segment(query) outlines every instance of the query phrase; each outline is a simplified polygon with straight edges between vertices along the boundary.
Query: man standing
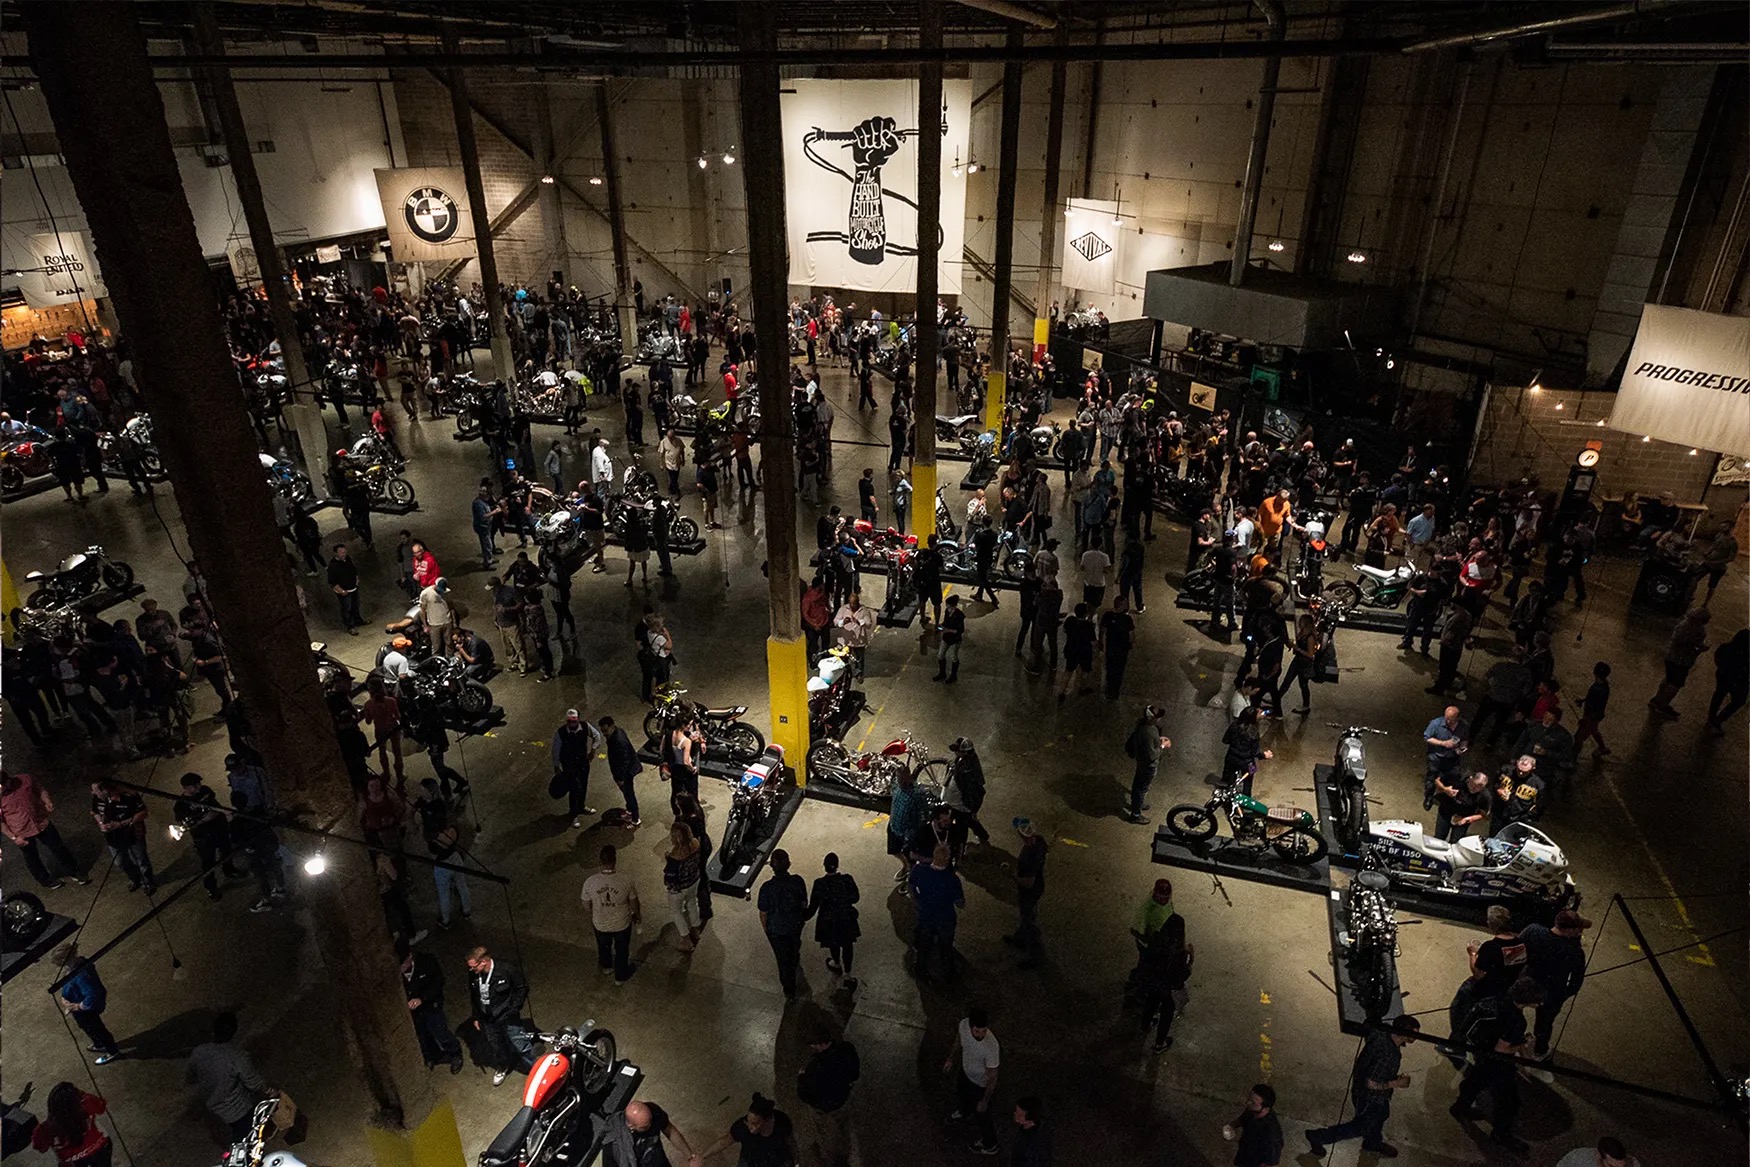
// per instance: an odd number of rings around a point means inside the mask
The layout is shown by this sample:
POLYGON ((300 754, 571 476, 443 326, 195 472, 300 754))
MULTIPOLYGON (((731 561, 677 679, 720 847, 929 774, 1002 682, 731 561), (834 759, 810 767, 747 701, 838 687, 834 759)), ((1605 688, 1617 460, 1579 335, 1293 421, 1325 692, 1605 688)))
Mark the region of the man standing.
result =
POLYGON ((478 539, 483 569, 491 570, 497 551, 493 539, 492 526, 493 518, 498 512, 497 504, 492 497, 490 482, 482 482, 471 505, 471 518, 472 528, 478 539))
POLYGON ((495 961, 485 947, 475 947, 467 957, 472 1008, 470 1028, 477 1032, 480 1044, 476 1056, 476 1061, 492 1070, 494 1087, 501 1085, 511 1068, 526 1073, 534 1064, 532 1037, 520 1014, 528 994, 527 982, 520 972, 508 964, 495 961))
POLYGON ((141 795, 115 785, 102 778, 92 783, 92 817, 101 831, 112 856, 129 880, 129 891, 139 890, 143 885, 148 896, 156 894, 155 876, 145 842, 144 827, 148 813, 141 795))
POLYGON ((598 724, 606 743, 606 752, 612 779, 622 793, 630 826, 635 828, 641 825, 638 802, 635 790, 635 778, 643 769, 636 750, 625 731, 618 727, 612 716, 603 716, 598 724))
POLYGON ((791 858, 783 848, 772 851, 769 861, 773 874, 761 888, 757 903, 762 925, 775 956, 781 985, 787 998, 794 998, 798 994, 797 978, 803 925, 807 917, 808 888, 802 877, 791 873, 791 858))
POLYGON ((455 622, 454 611, 448 598, 449 586, 446 578, 440 577, 421 591, 417 606, 420 619, 427 629, 432 654, 437 657, 449 656, 451 649, 450 631, 455 622))
POLYGON ((857 484, 861 518, 873 526, 877 522, 879 510, 875 488, 873 468, 865 468, 857 484))
POLYGON ((1031 820, 1025 817, 1015 817, 1012 824, 1021 841, 1015 869, 1018 921, 1014 933, 1004 937, 1005 942, 1024 951, 1021 968, 1038 968, 1043 960, 1042 938, 1038 922, 1038 907, 1045 890, 1045 864, 1048 848, 1046 841, 1037 831, 1031 820))
POLYGON ((1127 597, 1121 592, 1115 599, 1113 608, 1101 614, 1098 623, 1098 647, 1103 650, 1105 660, 1104 685, 1106 698, 1113 701, 1118 698, 1131 649, 1135 637, 1136 621, 1130 612, 1127 597))
POLYGON ((930 863, 916 863, 910 872, 909 883, 915 909, 914 960, 913 974, 921 979, 927 975, 933 952, 939 951, 948 972, 953 975, 955 968, 954 941, 957 924, 957 911, 964 906, 964 890, 961 880, 952 868, 953 850, 948 842, 942 841, 933 848, 930 863))
POLYGON ((1472 825, 1488 818, 1493 797, 1490 790, 1490 777, 1485 771, 1476 771, 1461 780, 1441 774, 1434 775, 1434 784, 1438 810, 1434 837, 1447 842, 1456 843, 1469 833, 1472 825))
POLYGON ((185 1081, 195 1087, 208 1111, 227 1127, 230 1139, 235 1142, 246 1136, 251 1128, 252 1112, 257 1102, 271 1093, 271 1089, 254 1065, 248 1054, 235 1044, 239 1023, 235 1014, 226 1012, 215 1017, 212 1024, 212 1041, 198 1045, 190 1052, 185 1081))
POLYGON ((1224 1139, 1238 1139, 1234 1161, 1235 1167, 1277 1167, 1285 1145, 1279 1119, 1273 1114, 1276 1095, 1274 1088, 1265 1082, 1253 1086, 1249 1092, 1245 1110, 1223 1128, 1224 1139))
POLYGON ((39 842, 67 878, 82 886, 90 883, 51 820, 54 804, 48 792, 29 774, 14 774, 0 769, 0 827, 7 838, 19 848, 26 867, 40 885, 51 890, 63 887, 62 878, 51 874, 37 850, 39 842))
POLYGON ((855 1141, 848 1104, 852 1088, 860 1076, 860 1061, 856 1048, 823 1024, 809 1041, 810 1057, 798 1074, 797 1097, 809 1108, 811 1129, 803 1141, 811 1160, 827 1167, 848 1167, 855 1141))
POLYGON ((1150 807, 1144 799, 1156 776, 1162 752, 1171 746, 1171 740, 1159 730, 1165 711, 1159 706, 1151 703, 1146 706, 1125 745, 1125 753, 1134 760, 1135 766, 1128 804, 1123 813, 1131 823, 1146 824, 1151 820, 1143 813, 1150 807))
POLYGON ((1458 774, 1461 758, 1468 748, 1469 726, 1461 719, 1459 707, 1453 705, 1445 708, 1442 716, 1431 721, 1423 732, 1427 753, 1424 783, 1424 810, 1432 808, 1435 795, 1435 779, 1441 777, 1449 787, 1456 788, 1459 784, 1458 774))
POLYGON ((89 1050, 96 1054, 95 1065, 105 1065, 122 1055, 117 1042, 102 1018, 107 1002, 107 990, 94 964, 78 955, 75 941, 70 941, 55 950, 51 957, 64 971, 65 978, 58 990, 59 1003, 90 1041, 89 1050))
POLYGON ((444 982, 441 967, 436 957, 428 953, 415 954, 405 941, 398 941, 396 946, 408 1007, 427 1068, 447 1063, 452 1074, 459 1074, 464 1065, 460 1044, 448 1024, 443 1001, 444 982))
POLYGON ((1393 1092, 1411 1086, 1411 1076, 1399 1074, 1403 1047, 1414 1041, 1421 1025, 1413 1016, 1399 1016, 1389 1026, 1370 1030, 1352 1070, 1351 1095, 1355 1113, 1349 1120, 1334 1126, 1309 1130, 1306 1135, 1313 1156, 1323 1158, 1327 1146, 1360 1135, 1363 1150, 1384 1158, 1396 1158, 1397 1148, 1383 1140, 1383 1125, 1388 1117, 1393 1092))
POLYGON ((617 872, 617 849, 612 845, 604 845, 600 851, 601 870, 586 879, 582 888, 582 900, 587 909, 595 932, 599 966, 603 976, 612 973, 618 986, 631 978, 633 970, 629 955, 633 928, 642 914, 636 888, 630 874, 617 872))
POLYGON ((610 1125, 606 1144, 607 1162, 614 1167, 669 1167, 669 1159, 663 1144, 665 1138, 690 1159, 694 1153, 687 1139, 662 1106, 645 1100, 636 1100, 629 1103, 610 1125))
POLYGON ((583 827, 583 816, 595 814, 596 809, 587 805, 586 798, 591 760, 604 744, 603 736, 594 726, 582 720, 578 710, 574 708, 566 711, 565 721, 554 733, 550 751, 553 773, 553 788, 566 792, 572 829, 583 827))
POLYGON ((1557 912, 1552 928, 1537 924, 1528 925, 1519 935, 1527 954, 1527 974, 1541 986, 1544 996, 1536 1010, 1533 1030, 1534 1038, 1533 1057, 1547 1061, 1552 1055, 1549 1045, 1555 1020, 1564 1005, 1578 993, 1584 981, 1586 960, 1580 936, 1593 923, 1571 910, 1557 912))
POLYGON ((332 549, 333 554, 327 565, 327 580, 338 601, 341 623, 348 634, 356 636, 358 627, 364 623, 359 604, 359 578, 356 564, 351 561, 346 544, 337 542, 332 549))
POLYGON ((958 1058, 958 1071, 956 1082, 957 1107, 948 1115, 951 1122, 972 1118, 978 1123, 979 1136, 969 1148, 981 1155, 993 1155, 997 1152, 993 1100, 999 1077, 1000 1045, 983 1008, 973 1005, 957 1026, 955 1043, 944 1060, 943 1072, 954 1072, 958 1058))
POLYGON ((1436 681, 1424 691, 1437 695, 1446 695, 1457 679, 1458 671, 1466 643, 1475 624, 1475 617, 1470 608, 1465 605, 1456 603, 1451 605, 1441 632, 1436 681))
POLYGON ((795 1167, 799 1159, 792 1121, 786 1113, 778 1109, 774 1101, 755 1092, 746 1114, 734 1122, 726 1133, 702 1153, 692 1155, 688 1161, 690 1167, 702 1167, 712 1157, 736 1144, 740 1144, 739 1163, 742 1167, 795 1167))
POLYGON ((191 772, 183 775, 180 781, 181 796, 177 802, 173 813, 176 824, 190 837, 203 873, 202 881, 210 900, 217 901, 220 897, 217 868, 223 863, 224 874, 234 877, 243 873, 234 867, 229 819, 219 803, 216 793, 202 781, 201 776, 191 772))
POLYGON ((1530 1047, 1523 1009, 1544 1004, 1543 988, 1529 976, 1521 976, 1512 986, 1507 995, 1482 998, 1472 1008, 1459 1036, 1472 1055, 1472 1064, 1460 1082, 1457 1099, 1448 1110, 1460 1122, 1482 1117, 1474 1104, 1484 1091, 1491 1095, 1491 1142, 1522 1154, 1529 1145, 1511 1133, 1520 1106, 1518 1066, 1510 1058, 1524 1055, 1530 1047))

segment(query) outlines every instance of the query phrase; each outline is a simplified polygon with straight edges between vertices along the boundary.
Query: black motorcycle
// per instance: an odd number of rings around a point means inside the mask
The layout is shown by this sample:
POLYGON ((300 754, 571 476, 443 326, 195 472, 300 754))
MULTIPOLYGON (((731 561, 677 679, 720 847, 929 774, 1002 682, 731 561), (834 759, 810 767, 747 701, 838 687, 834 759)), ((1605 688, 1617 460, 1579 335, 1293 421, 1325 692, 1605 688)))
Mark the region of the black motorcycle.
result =
POLYGON ((729 763, 744 765, 752 763, 766 749, 766 741, 758 729, 740 719, 749 711, 746 705, 712 708, 684 700, 685 689, 672 684, 656 686, 654 708, 644 717, 643 728, 648 740, 661 741, 666 735, 697 717, 708 747, 729 763))
POLYGON ((1213 502, 1215 485, 1199 475, 1191 475, 1186 477, 1168 476, 1157 482, 1154 489, 1154 503, 1157 510, 1178 521, 1189 523, 1213 502))
POLYGON ((18 952, 28 947, 50 923, 51 915, 37 895, 25 892, 8 892, 0 906, 0 919, 3 919, 5 946, 9 952, 18 952))
POLYGON ((452 715, 462 720, 473 721, 487 714, 493 707, 492 695, 486 685, 465 675, 465 667, 459 658, 433 655, 412 665, 410 673, 398 680, 399 694, 404 705, 436 709, 442 715, 452 715))
POLYGON ((134 583, 134 572, 127 563, 110 558, 101 546, 91 545, 83 552, 75 553, 63 559, 55 572, 32 571, 26 576, 27 581, 37 585, 27 599, 24 606, 34 609, 49 609, 70 606, 105 591, 123 593, 134 583))
POLYGON ((1334 818, 1339 845, 1348 853, 1357 853, 1369 835, 1366 753, 1362 734, 1385 736, 1385 731, 1358 725, 1343 727, 1333 723, 1326 723, 1332 728, 1339 728, 1341 733, 1337 743, 1332 777, 1334 818))
POLYGON ((1339 938, 1345 949, 1344 956, 1353 990, 1369 1019, 1376 1021, 1384 1017, 1391 1005, 1396 986, 1397 924, 1394 911, 1386 893, 1389 883, 1374 848, 1368 845, 1362 849, 1362 867, 1345 892, 1343 932, 1339 938))

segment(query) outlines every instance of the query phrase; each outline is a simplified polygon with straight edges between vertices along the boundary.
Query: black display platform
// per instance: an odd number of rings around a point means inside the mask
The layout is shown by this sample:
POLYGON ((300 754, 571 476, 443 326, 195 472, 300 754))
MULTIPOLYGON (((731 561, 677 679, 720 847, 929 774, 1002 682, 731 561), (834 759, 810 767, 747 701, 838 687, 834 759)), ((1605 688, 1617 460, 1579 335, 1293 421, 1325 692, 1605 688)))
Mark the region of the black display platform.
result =
POLYGON ((8 949, 0 952, 0 985, 10 980, 44 957, 60 942, 78 929, 78 922, 70 917, 51 912, 46 926, 27 947, 17 950, 8 949))
POLYGON ((57 487, 60 482, 51 474, 28 479, 20 488, 0 494, 0 502, 8 503, 31 497, 57 487))
POLYGON ((1268 848, 1257 853, 1234 842, 1230 836, 1218 835, 1206 842, 1189 842, 1174 835, 1164 824, 1158 827, 1153 840, 1152 857, 1156 863, 1326 896, 1331 890, 1330 864, 1328 858, 1308 865, 1289 864, 1275 858, 1268 848))
MULTIPOLYGON (((1376 608, 1356 608, 1348 613, 1340 623, 1340 628, 1391 633, 1401 636, 1408 622, 1407 614, 1400 610, 1376 608)), ((1212 611, 1212 603, 1175 593, 1175 606, 1181 609, 1203 612, 1212 611)), ((1435 623, 1435 636, 1443 628, 1445 618, 1443 614, 1435 623)), ((1308 606, 1305 601, 1297 601, 1297 607, 1305 610, 1308 606)), ((1243 611, 1243 607, 1236 598, 1236 613, 1243 611)))
MULTIPOLYGON (((745 898, 751 896, 754 884, 802 803, 804 795, 802 788, 790 784, 751 853, 745 860, 727 872, 722 869, 722 853, 715 849, 707 865, 706 874, 713 892, 745 898)), ((791 773, 786 768, 784 782, 791 783, 791 773)))
POLYGON ((914 602, 890 614, 885 607, 878 611, 877 616, 878 626, 891 628, 908 628, 916 618, 918 613, 918 604, 914 602))
MULTIPOLYGON (((975 585, 976 579, 971 573, 944 567, 941 577, 945 583, 964 585, 975 585)), ((1019 591, 1020 581, 1011 579, 999 573, 992 577, 991 585, 995 590, 1019 591)), ((872 559, 858 563, 858 572, 885 575, 885 563, 879 560, 872 559)))
POLYGON ((985 487, 997 477, 997 469, 993 466, 989 474, 981 478, 970 473, 959 482, 959 489, 966 491, 978 490, 985 487))
MULTIPOLYGON (((729 763, 707 757, 700 759, 698 770, 701 777, 707 777, 732 782, 738 781, 746 769, 746 765, 729 763)), ((660 767, 662 761, 657 742, 653 739, 649 739, 638 749, 637 755, 641 761, 660 767)))
POLYGON ((1351 870, 1358 869, 1360 862, 1359 855, 1345 847, 1339 838, 1337 813, 1339 793, 1334 782, 1336 771, 1335 765, 1321 763, 1314 766, 1313 786, 1319 821, 1329 847, 1329 861, 1332 866, 1351 870))
MULTIPOLYGON (((695 556, 703 553, 708 545, 705 539, 702 537, 689 542, 670 542, 669 551, 671 555, 695 556)), ((610 531, 604 539, 608 545, 623 546, 623 537, 610 531)), ((652 560, 656 559, 655 549, 653 544, 649 549, 652 560)))
POLYGON ((581 1124, 577 1135, 555 1156, 570 1167, 586 1167, 596 1161, 607 1144, 612 1122, 635 1097, 644 1079, 642 1069, 622 1060, 616 1067, 611 1086, 589 1115, 588 1142, 581 1147, 583 1130, 581 1124))
POLYGON ((1352 1036, 1365 1036, 1372 1026, 1399 1016, 1404 1012, 1402 994, 1397 982, 1397 971, 1395 959, 1391 966, 1392 989, 1388 1006, 1378 1019, 1371 1018, 1359 997, 1349 968, 1348 951, 1341 938, 1346 928, 1347 896, 1348 888, 1332 888, 1326 900, 1340 1030, 1352 1036))
POLYGON ((444 724, 449 731, 465 736, 479 736, 508 723, 503 706, 494 705, 485 714, 470 721, 459 716, 446 718, 444 724))
POLYGON ((887 812, 891 807, 891 796, 871 795, 827 779, 811 779, 802 791, 806 797, 827 803, 875 812, 887 812))
MULTIPOLYGON (((948 445, 938 438, 937 461, 950 461, 968 463, 972 461, 972 457, 961 451, 957 445, 948 445)), ((1045 455, 1036 457, 1033 464, 1036 469, 1058 472, 1064 468, 1061 460, 1053 456, 1045 455)))

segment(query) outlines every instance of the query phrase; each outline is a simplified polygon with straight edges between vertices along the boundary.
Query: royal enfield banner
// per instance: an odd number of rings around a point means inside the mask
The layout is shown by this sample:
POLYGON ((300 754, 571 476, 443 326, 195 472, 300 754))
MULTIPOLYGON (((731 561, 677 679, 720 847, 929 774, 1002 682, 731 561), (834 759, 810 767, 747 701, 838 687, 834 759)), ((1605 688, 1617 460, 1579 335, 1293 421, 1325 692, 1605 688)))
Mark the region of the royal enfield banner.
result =
POLYGON ((461 167, 422 167, 375 170, 385 221, 396 262, 450 261, 475 255, 475 239, 461 167))
POLYGON ((1061 265, 1061 282, 1064 287, 1092 294, 1109 295, 1115 291, 1115 277, 1121 240, 1120 228, 1113 222, 1118 212, 1118 203, 1108 200, 1068 199, 1065 219, 1063 251, 1061 265))
POLYGON ((28 306, 40 309, 81 300, 107 296, 107 290, 93 258, 89 240, 83 231, 63 231, 35 234, 29 240, 31 265, 18 274, 18 287, 28 306))
MULTIPOLYGON (((781 96, 790 284, 905 293, 915 292, 919 229, 917 206, 918 88, 913 81, 849 81, 797 79, 781 96)), ((938 280, 942 294, 960 293, 965 211, 965 164, 969 159, 970 81, 944 81, 940 216, 935 228, 939 247, 938 280)))
POLYGON ((1733 317, 1681 308, 1646 304, 1634 343, 1631 348, 1609 424, 1612 429, 1715 452, 1750 456, 1750 317, 1733 317))

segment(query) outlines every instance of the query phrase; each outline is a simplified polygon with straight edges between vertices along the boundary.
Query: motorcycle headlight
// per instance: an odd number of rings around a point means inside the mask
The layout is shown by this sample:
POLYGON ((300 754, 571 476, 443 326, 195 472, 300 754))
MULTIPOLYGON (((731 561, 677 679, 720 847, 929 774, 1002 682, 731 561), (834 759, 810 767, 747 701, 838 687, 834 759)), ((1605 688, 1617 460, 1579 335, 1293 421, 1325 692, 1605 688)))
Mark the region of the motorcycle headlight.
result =
POLYGON ((180 823, 171 823, 168 827, 168 832, 172 840, 180 842, 186 836, 186 828, 180 823))

